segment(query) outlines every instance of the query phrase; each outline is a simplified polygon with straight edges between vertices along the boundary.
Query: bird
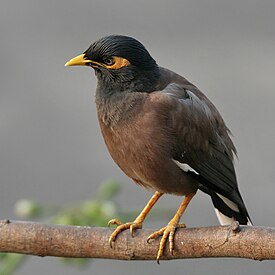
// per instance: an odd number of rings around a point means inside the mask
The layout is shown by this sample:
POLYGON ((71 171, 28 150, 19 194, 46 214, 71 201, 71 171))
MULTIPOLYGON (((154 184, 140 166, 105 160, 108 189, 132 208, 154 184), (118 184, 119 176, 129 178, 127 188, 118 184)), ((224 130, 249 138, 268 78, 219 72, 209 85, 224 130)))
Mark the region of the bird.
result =
POLYGON ((134 221, 123 223, 117 219, 110 220, 108 224, 117 226, 110 236, 109 243, 112 248, 117 237, 122 231, 129 229, 132 237, 136 229, 141 229, 145 218, 156 203, 163 194, 171 194, 185 197, 174 216, 167 225, 149 236, 146 242, 150 243, 156 239, 161 237, 156 258, 158 263, 164 254, 165 246, 169 244, 169 252, 173 255, 174 247, 174 236, 176 229, 186 227, 180 220, 188 205, 199 189, 211 197, 220 224, 228 225, 235 221, 242 225, 253 225, 239 190, 234 165, 234 158, 238 155, 231 138, 231 133, 218 110, 210 100, 197 87, 182 76, 168 69, 159 66, 142 43, 136 39, 125 35, 110 35, 99 39, 95 42, 83 53, 68 61, 64 66, 85 66, 93 68, 97 79, 95 98, 99 123, 104 140, 110 154, 113 159, 123 172, 137 184, 155 193, 134 221))

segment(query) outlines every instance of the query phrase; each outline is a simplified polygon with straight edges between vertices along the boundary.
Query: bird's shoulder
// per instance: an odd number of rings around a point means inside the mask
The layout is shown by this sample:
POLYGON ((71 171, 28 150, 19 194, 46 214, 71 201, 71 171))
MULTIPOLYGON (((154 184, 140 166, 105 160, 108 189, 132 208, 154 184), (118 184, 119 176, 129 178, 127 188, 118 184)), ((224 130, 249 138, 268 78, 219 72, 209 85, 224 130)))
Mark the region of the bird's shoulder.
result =
POLYGON ((178 112, 183 111, 183 112, 192 109, 193 112, 195 109, 198 114, 202 113, 206 115, 207 119, 216 119, 223 123, 222 118, 218 111, 212 102, 207 98, 205 94, 200 91, 196 86, 180 75, 170 70, 160 67, 160 77, 155 91, 150 94, 149 98, 151 102, 150 104, 167 104, 167 109, 171 104, 172 109, 180 108, 176 111, 178 112))
POLYGON ((194 85, 185 78, 174 72, 164 68, 160 68, 161 77, 159 81, 158 88, 155 92, 150 93, 147 100, 148 104, 148 108, 162 116, 167 116, 173 130, 180 146, 185 146, 193 150, 199 150, 207 152, 212 152, 208 149, 223 147, 221 150, 225 151, 231 159, 236 151, 230 136, 230 132, 218 110, 210 100, 194 85))

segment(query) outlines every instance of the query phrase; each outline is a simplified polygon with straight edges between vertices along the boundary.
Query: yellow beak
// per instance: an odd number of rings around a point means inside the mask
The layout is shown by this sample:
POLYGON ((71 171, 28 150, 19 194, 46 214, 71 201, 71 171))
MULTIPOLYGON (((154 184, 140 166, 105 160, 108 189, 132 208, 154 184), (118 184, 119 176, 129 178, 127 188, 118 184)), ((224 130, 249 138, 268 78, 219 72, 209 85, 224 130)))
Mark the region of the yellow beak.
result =
POLYGON ((67 62, 66 62, 65 66, 84 66, 88 64, 86 63, 94 63, 93 61, 86 59, 84 59, 85 54, 80 54, 82 55, 79 55, 73 58, 67 62))

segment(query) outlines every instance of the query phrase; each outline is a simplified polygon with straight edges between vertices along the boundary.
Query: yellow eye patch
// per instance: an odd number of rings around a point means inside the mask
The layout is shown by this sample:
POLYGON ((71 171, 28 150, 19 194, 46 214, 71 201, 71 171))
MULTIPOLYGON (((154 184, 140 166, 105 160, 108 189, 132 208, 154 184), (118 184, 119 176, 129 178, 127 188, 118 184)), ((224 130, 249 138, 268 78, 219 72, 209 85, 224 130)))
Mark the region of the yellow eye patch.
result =
POLYGON ((114 58, 113 56, 114 64, 107 66, 109 65, 104 65, 105 67, 109 69, 113 69, 116 70, 126 66, 130 65, 130 63, 127 59, 120 57, 115 56, 114 58))
POLYGON ((120 57, 114 56, 111 61, 113 61, 111 66, 103 63, 104 62, 97 62, 92 60, 86 59, 85 58, 85 54, 80 54, 82 55, 77 56, 66 63, 65 66, 86 66, 84 65, 90 66, 95 68, 100 66, 109 69, 117 70, 123 67, 130 65, 130 63, 127 59, 120 57))

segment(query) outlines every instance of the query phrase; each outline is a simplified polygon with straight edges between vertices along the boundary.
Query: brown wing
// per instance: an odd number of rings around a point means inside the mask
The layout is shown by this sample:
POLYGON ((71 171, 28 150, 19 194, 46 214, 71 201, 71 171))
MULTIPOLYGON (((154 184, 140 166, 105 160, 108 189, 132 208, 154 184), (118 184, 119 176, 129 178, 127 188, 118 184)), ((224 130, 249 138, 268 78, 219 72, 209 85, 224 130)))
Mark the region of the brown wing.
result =
POLYGON ((221 116, 215 107, 200 90, 183 78, 177 75, 173 76, 173 72, 167 71, 163 72, 170 78, 170 83, 157 94, 159 107, 166 110, 176 139, 171 156, 179 165, 188 165, 183 171, 193 176, 200 184, 200 189, 205 192, 211 195, 213 201, 216 208, 222 208, 222 213, 226 212, 225 207, 220 207, 222 203, 226 206, 224 202, 220 198, 215 199, 216 195, 221 195, 237 205, 237 210, 240 209, 241 214, 234 212, 226 216, 236 216, 241 223, 247 223, 248 214, 238 189, 235 171, 233 163, 233 156, 236 150, 229 135, 229 131, 224 122, 221 116))
POLYGON ((227 127, 216 109, 207 98, 201 96, 196 87, 187 89, 176 84, 170 84, 163 92, 173 100, 173 105, 177 108, 173 108, 170 113, 171 118, 177 137, 177 144, 175 144, 175 149, 173 157, 181 163, 186 163, 196 171, 203 177, 213 184, 217 189, 221 189, 222 193, 231 191, 237 188, 237 184, 235 172, 233 164, 233 155, 235 148, 229 136, 227 127))

